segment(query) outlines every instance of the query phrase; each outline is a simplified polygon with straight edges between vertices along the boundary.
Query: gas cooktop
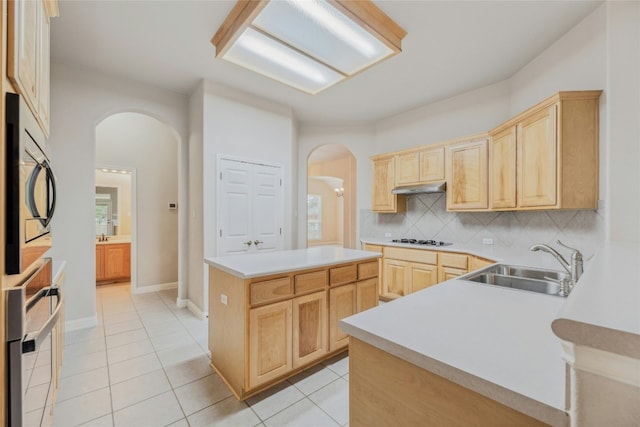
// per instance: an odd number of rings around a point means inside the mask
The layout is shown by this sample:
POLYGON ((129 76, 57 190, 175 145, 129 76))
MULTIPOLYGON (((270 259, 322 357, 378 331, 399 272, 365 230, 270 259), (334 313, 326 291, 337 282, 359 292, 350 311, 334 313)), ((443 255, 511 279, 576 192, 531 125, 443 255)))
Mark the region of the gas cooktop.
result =
POLYGON ((401 238, 403 239, 393 239, 392 242, 399 243, 414 244, 418 245, 437 246, 445 246, 452 245, 452 243, 440 241, 433 240, 411 239, 405 238, 401 238))

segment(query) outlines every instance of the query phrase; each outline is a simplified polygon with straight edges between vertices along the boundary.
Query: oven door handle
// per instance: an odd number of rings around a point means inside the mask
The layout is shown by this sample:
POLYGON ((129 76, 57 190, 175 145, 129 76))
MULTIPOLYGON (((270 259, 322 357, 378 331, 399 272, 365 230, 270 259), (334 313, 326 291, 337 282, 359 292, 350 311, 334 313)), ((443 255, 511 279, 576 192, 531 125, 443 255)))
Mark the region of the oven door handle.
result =
POLYGON ((35 188, 37 184, 37 177, 41 172, 44 167, 39 163, 34 168, 28 179, 26 183, 27 190, 26 193, 26 202, 30 212, 33 217, 38 219, 42 222, 44 220, 38 210, 37 205, 35 199, 35 188))
POLYGON ((22 342, 22 353, 27 353, 35 351, 41 346, 43 342, 56 324, 60 316, 60 312, 63 306, 63 294, 60 288, 49 287, 41 290, 37 299, 35 299, 34 304, 38 300, 45 297, 58 296, 56 307, 52 314, 45 324, 37 331, 27 333, 22 342))
POLYGON ((50 191, 51 200, 47 210, 45 222, 44 226, 46 227, 52 219, 56 206, 56 180, 50 165, 48 161, 45 160, 42 164, 45 169, 47 178, 47 188, 50 182, 51 186, 51 193, 50 191))

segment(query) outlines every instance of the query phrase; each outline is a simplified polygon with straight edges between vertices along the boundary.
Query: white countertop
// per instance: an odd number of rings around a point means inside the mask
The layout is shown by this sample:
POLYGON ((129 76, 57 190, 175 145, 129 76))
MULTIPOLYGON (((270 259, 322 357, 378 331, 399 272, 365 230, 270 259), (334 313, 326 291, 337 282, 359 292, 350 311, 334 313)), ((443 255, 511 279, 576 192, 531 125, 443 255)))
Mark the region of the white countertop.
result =
POLYGON ((462 280, 450 280, 343 320, 339 324, 344 331, 357 338, 461 385, 553 425, 562 425, 567 422, 564 414, 565 400, 565 369, 560 341, 553 333, 550 326, 565 302, 565 298, 484 285, 462 280))
MULTIPOLYGON (((106 241, 100 241, 96 240, 96 244, 99 245, 111 244, 130 243, 131 241, 131 236, 129 235, 117 235, 115 236, 107 236, 108 240, 106 241)), ((97 236, 96 239, 98 238, 97 236)))
POLYGON ((361 243, 368 243, 378 245, 402 247, 413 249, 447 252, 459 252, 477 256, 508 264, 564 271, 559 263, 550 255, 545 253, 519 249, 509 248, 497 245, 468 244, 454 244, 446 246, 437 246, 410 244, 396 243, 389 240, 390 239, 361 239, 361 243))
POLYGON ((307 269, 379 258, 381 254, 374 252, 357 250, 338 247, 323 246, 304 249, 278 251, 219 257, 205 258, 205 263, 231 274, 244 279, 307 269))
POLYGON ((557 320, 553 324, 553 330, 562 339, 578 345, 583 345, 635 358, 640 360, 640 243, 607 242, 587 268, 575 287, 557 320))

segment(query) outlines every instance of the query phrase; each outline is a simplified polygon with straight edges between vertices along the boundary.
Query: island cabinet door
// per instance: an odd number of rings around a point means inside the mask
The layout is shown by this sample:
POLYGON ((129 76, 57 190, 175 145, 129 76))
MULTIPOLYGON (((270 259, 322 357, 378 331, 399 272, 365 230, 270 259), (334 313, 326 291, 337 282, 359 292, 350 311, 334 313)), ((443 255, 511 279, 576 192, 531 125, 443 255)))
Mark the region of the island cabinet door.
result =
POLYGON ((321 291, 306 296, 298 297, 293 300, 293 368, 299 367, 311 362, 326 353, 327 349, 327 316, 326 306, 327 296, 326 291, 321 291))
POLYGON ((249 389, 261 384, 274 379, 286 373, 292 369, 292 301, 288 300, 249 310, 249 389))
POLYGON ((332 351, 348 346, 349 335, 342 331, 339 327, 340 320, 356 313, 356 283, 345 285, 330 289, 329 314, 329 350, 332 351))
POLYGON ((359 281, 356 283, 357 293, 357 311, 358 313, 378 305, 378 277, 359 281))

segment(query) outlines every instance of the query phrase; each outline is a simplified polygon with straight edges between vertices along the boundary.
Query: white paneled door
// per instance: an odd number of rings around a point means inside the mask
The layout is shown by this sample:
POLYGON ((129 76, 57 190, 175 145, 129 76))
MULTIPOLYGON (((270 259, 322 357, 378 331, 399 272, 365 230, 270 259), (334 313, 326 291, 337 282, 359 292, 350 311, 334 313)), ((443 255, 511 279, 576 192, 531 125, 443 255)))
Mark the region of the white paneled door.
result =
POLYGON ((217 256, 278 250, 283 249, 283 239, 282 234, 284 205, 281 167, 221 158, 218 163, 217 208, 218 225, 217 230, 217 256))

